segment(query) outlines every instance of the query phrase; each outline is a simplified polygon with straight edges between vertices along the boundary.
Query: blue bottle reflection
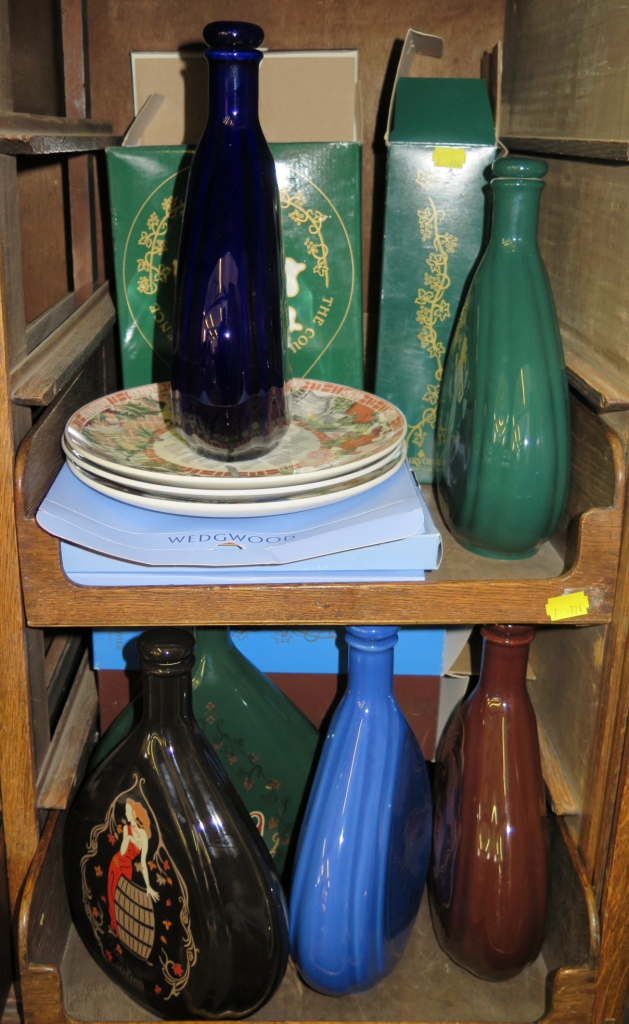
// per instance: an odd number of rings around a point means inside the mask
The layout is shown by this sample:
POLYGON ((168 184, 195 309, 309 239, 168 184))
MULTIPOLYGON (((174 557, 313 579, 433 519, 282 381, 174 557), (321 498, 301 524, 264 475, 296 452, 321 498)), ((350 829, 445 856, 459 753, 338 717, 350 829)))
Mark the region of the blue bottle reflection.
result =
POLYGON ((313 988, 328 995, 345 995, 371 988, 395 967, 407 943, 423 895, 431 846, 432 811, 430 789, 424 757, 393 695, 393 650, 398 638, 398 627, 348 627, 346 635, 349 651, 349 685, 335 714, 324 745, 300 835, 290 899, 291 953, 304 980, 313 988))

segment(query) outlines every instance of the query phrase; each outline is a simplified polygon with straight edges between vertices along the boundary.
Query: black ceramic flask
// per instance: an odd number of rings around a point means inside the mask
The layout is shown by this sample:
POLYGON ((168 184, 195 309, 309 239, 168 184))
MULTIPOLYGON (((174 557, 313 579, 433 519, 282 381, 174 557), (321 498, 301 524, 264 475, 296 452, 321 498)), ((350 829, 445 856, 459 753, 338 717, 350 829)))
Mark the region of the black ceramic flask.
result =
POLYGON ((67 892, 78 933, 97 962, 117 983, 146 1008, 170 1019, 230 1019, 246 1016, 262 1006, 276 990, 285 972, 288 950, 286 910, 280 885, 264 842, 193 717, 191 687, 194 640, 189 632, 174 628, 148 630, 137 640, 144 680, 144 711, 141 721, 83 783, 68 814, 64 838, 64 866, 67 892))

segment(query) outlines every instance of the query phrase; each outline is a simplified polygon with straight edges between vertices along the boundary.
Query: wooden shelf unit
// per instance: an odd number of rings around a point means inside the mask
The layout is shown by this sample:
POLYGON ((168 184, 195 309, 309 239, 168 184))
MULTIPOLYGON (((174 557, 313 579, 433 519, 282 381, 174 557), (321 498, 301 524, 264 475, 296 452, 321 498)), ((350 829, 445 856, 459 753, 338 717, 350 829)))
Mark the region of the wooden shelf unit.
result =
MULTIPOLYGON (((587 616, 541 632, 544 670, 535 687, 551 699, 535 702, 547 750, 564 786, 563 807, 574 812, 563 820, 552 816, 553 909, 543 958, 508 992, 459 974, 437 949, 424 908, 409 953, 412 967, 364 1003, 339 1000, 327 1011, 311 1002, 295 1003, 295 975, 285 983, 291 990, 255 1017, 279 1020, 470 1020, 515 1023, 536 1014, 555 1024, 602 1024, 620 1019, 629 975, 629 766, 625 731, 629 712, 629 540, 627 498, 629 380, 622 350, 606 327, 628 303, 598 303, 607 318, 601 335, 584 337, 570 318, 562 259, 553 259, 553 219, 544 226, 546 254, 558 301, 572 395, 572 473, 569 503, 557 533, 534 558, 520 562, 492 561, 472 555, 450 538, 432 497, 427 497, 444 542, 443 562, 422 584, 104 589, 74 586, 61 571, 58 541, 39 528, 34 513, 61 466, 60 436, 68 416, 80 405, 115 388, 111 354, 112 304, 97 253, 99 231, 90 153, 118 142, 129 117, 115 71, 130 48, 169 49, 183 42, 201 15, 193 3, 169 12, 147 29, 143 0, 121 7, 112 0, 60 0, 66 117, 13 112, 8 78, 7 0, 0 0, 0 502, 0 555, 4 587, 0 620, 0 731, 11 741, 0 744, 0 761, 12 907, 18 908, 18 956, 26 1024, 130 1020, 124 997, 86 960, 70 922, 61 865, 63 810, 84 769, 94 736, 95 682, 83 661, 53 736, 40 710, 47 707, 42 632, 44 627, 183 625, 429 624, 521 621, 548 625, 547 599, 583 589, 591 602, 587 616), (71 292, 25 327, 16 184, 16 155, 38 158, 67 153, 71 292), (554 695, 563 712, 573 691, 584 760, 581 766, 552 709, 554 695), (93 49, 91 90, 104 117, 89 118, 84 30, 89 22, 106 57, 93 49), (42 832, 42 807, 50 810, 42 832)), ((394 8, 376 0, 341 0, 322 22, 320 6, 261 0, 260 14, 272 49, 360 45, 369 133, 389 101, 381 91, 386 65, 380 40, 402 34, 418 17, 417 0, 400 0, 394 8)), ((541 114, 536 75, 529 72, 526 46, 536 53, 537 0, 507 5, 505 137, 513 148, 579 158, 627 164, 627 143, 588 142, 596 128, 570 123, 568 140, 549 119, 547 76, 570 78, 570 51, 537 62, 544 104, 541 114), (522 94, 541 120, 513 126, 522 94)), ((483 18, 462 1, 443 29, 451 34, 440 74, 472 74, 468 40, 479 37, 493 1, 483 6, 483 18)), ((371 226, 383 228, 370 206, 373 180, 382 185, 382 157, 364 147, 365 255, 371 226)), ((225 0, 221 16, 243 16, 240 0, 225 0)), ((561 11, 570 0, 557 0, 553 30, 561 38, 561 11)), ((620 123, 609 138, 629 137, 620 123)), ((605 192, 598 209, 611 207, 605 192)))
POLYGON ((425 496, 443 539, 443 558, 439 569, 427 573, 425 582, 396 584, 315 584, 250 586, 128 587, 84 587, 71 583, 62 571, 59 541, 41 529, 34 518, 36 510, 64 461, 59 443, 66 420, 79 407, 102 392, 101 353, 94 354, 64 392, 46 410, 23 441, 16 460, 16 519, 26 617, 30 626, 118 626, 123 621, 130 627, 157 622, 172 625, 253 624, 302 625, 343 625, 348 623, 415 624, 465 624, 476 621, 549 623, 546 602, 552 597, 583 589, 589 601, 587 624, 611 622, 620 547, 625 494, 625 464, 621 439, 576 397, 572 401, 572 462, 570 494, 566 510, 556 536, 531 559, 509 561, 487 559, 468 552, 455 541, 443 523, 433 493, 425 496))

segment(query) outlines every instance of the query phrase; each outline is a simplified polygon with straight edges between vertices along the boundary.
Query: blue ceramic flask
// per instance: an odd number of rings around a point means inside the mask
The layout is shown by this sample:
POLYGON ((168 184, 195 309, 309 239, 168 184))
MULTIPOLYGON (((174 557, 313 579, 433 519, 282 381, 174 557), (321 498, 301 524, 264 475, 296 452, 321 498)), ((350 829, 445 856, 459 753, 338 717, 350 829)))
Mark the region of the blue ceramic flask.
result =
POLYGON ((258 77, 263 31, 258 26, 239 22, 213 22, 204 29, 209 67, 209 117, 191 166, 178 261, 171 378, 173 418, 179 432, 197 452, 223 458, 256 457, 273 448, 285 430, 289 419, 284 384, 283 360, 286 334, 284 284, 279 199, 274 162, 258 120, 258 77))
POLYGON ((393 695, 393 648, 398 638, 398 627, 348 627, 346 636, 349 649, 349 683, 326 737, 300 835, 290 901, 291 954, 304 980, 313 988, 328 995, 341 996, 367 990, 393 970, 404 949, 420 905, 426 879, 431 843, 432 812, 429 782, 423 754, 393 695))

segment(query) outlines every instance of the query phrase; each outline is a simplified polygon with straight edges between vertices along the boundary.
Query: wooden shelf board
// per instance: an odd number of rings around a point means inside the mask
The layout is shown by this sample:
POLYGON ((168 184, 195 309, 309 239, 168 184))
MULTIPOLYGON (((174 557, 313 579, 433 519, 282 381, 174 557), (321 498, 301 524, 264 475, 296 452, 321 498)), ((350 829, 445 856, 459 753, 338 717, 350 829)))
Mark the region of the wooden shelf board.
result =
POLYGON ((61 570, 59 541, 40 529, 33 516, 63 463, 60 440, 67 417, 102 391, 102 353, 97 349, 86 361, 77 375, 37 421, 19 449, 15 470, 15 508, 25 609, 30 626, 100 626, 105 627, 161 625, 233 625, 462 624, 478 622, 550 622, 546 609, 547 599, 583 589, 589 600, 588 616, 574 620, 578 625, 611 621, 620 546, 625 484, 624 453, 620 436, 576 398, 572 401, 572 461, 570 494, 553 546, 547 542, 533 558, 511 561, 486 559, 465 550, 451 537, 442 521, 433 495, 425 488, 427 501, 443 540, 444 553, 441 565, 420 583, 154 587, 84 587, 71 583, 61 570), (562 551, 568 552, 565 572, 562 551))
POLYGON ((10 112, 1 112, 0 117, 0 153, 12 155, 41 155, 57 153, 70 153, 90 151, 120 144, 121 138, 112 134, 112 125, 106 122, 10 112))
MULTIPOLYGON (((522 1022, 538 1020, 544 1013, 547 970, 542 955, 516 978, 499 984, 481 981, 453 963, 439 947, 432 927, 427 898, 425 894, 411 939, 395 972, 373 989, 361 995, 337 998, 324 996, 309 989, 301 982, 291 964, 277 993, 263 1009, 248 1019, 254 1021, 445 1021, 522 1022)), ((70 931, 61 966, 65 1011, 80 1021, 101 1021, 106 1007, 107 1021, 155 1021, 155 1015, 145 1010, 114 984, 89 955, 73 926, 70 931)))
POLYGON ((550 623, 545 604, 550 597, 584 589, 590 601, 587 624, 610 621, 613 598, 604 552, 613 557, 619 539, 604 527, 607 515, 602 509, 586 512, 581 521, 581 549, 589 546, 591 527, 603 526, 599 541, 589 553, 586 571, 579 561, 565 574, 562 560, 549 542, 532 558, 525 561, 488 560, 466 551, 448 534, 430 494, 431 512, 444 540, 444 555, 440 569, 428 573, 422 583, 156 587, 112 588, 82 587, 70 582, 61 569, 59 542, 41 529, 33 518, 17 524, 21 547, 24 595, 28 621, 31 626, 144 626, 156 623, 164 625, 253 625, 276 624, 307 625, 315 622, 321 625, 372 624, 467 624, 474 621, 550 623))
POLYGON ((599 368, 566 346, 564 341, 564 352, 569 383, 585 398, 592 407, 601 412, 621 411, 629 409, 629 388, 622 383, 614 379, 610 374, 599 368))
POLYGON ((547 541, 531 558, 510 560, 486 558, 463 548, 450 533, 443 520, 434 490, 424 484, 422 494, 435 524, 441 533, 443 550, 443 555, 440 567, 426 575, 426 581, 431 584, 448 581, 484 582, 546 580, 561 576, 564 570, 564 561, 551 543, 547 541))
POLYGON ((563 816, 577 815, 581 813, 581 807, 574 794, 566 778, 563 768, 539 715, 536 715, 537 719, 538 733, 542 770, 551 808, 556 815, 563 816))
POLYGON ((98 697, 94 673, 90 670, 87 650, 81 662, 73 688, 68 697, 41 770, 37 788, 37 806, 44 809, 65 808, 82 778, 92 745, 90 739, 93 733, 98 709, 98 697))
POLYGON ((619 162, 624 163, 629 162, 629 141, 541 137, 527 136, 503 136, 500 141, 510 152, 519 152, 551 155, 619 162))
POLYGON ((106 281, 98 290, 67 318, 11 371, 12 402, 29 406, 48 405, 63 388, 111 330, 115 322, 115 310, 110 296, 108 283, 106 281))
MULTIPOLYGON (((591 1017, 599 939, 599 925, 594 896, 578 854, 561 820, 550 814, 551 893, 547 934, 541 956, 517 977, 499 984, 483 982, 455 965, 439 947, 433 931, 426 893, 410 941, 395 971, 377 987, 361 995, 342 998, 327 998, 304 987, 291 967, 274 998, 251 1019, 259 1021, 433 1021, 450 1022, 481 1021, 490 1024, 545 1020, 546 1024, 587 1024, 591 1017)), ((63 876, 63 812, 51 811, 27 878, 19 910, 18 950, 23 994, 36 1024, 58 1024, 62 1021, 145 1021, 155 1019, 112 983, 86 951, 71 923, 63 876)))
POLYGON ((26 326, 26 347, 27 353, 31 353, 74 313, 76 308, 74 292, 70 292, 26 326))

